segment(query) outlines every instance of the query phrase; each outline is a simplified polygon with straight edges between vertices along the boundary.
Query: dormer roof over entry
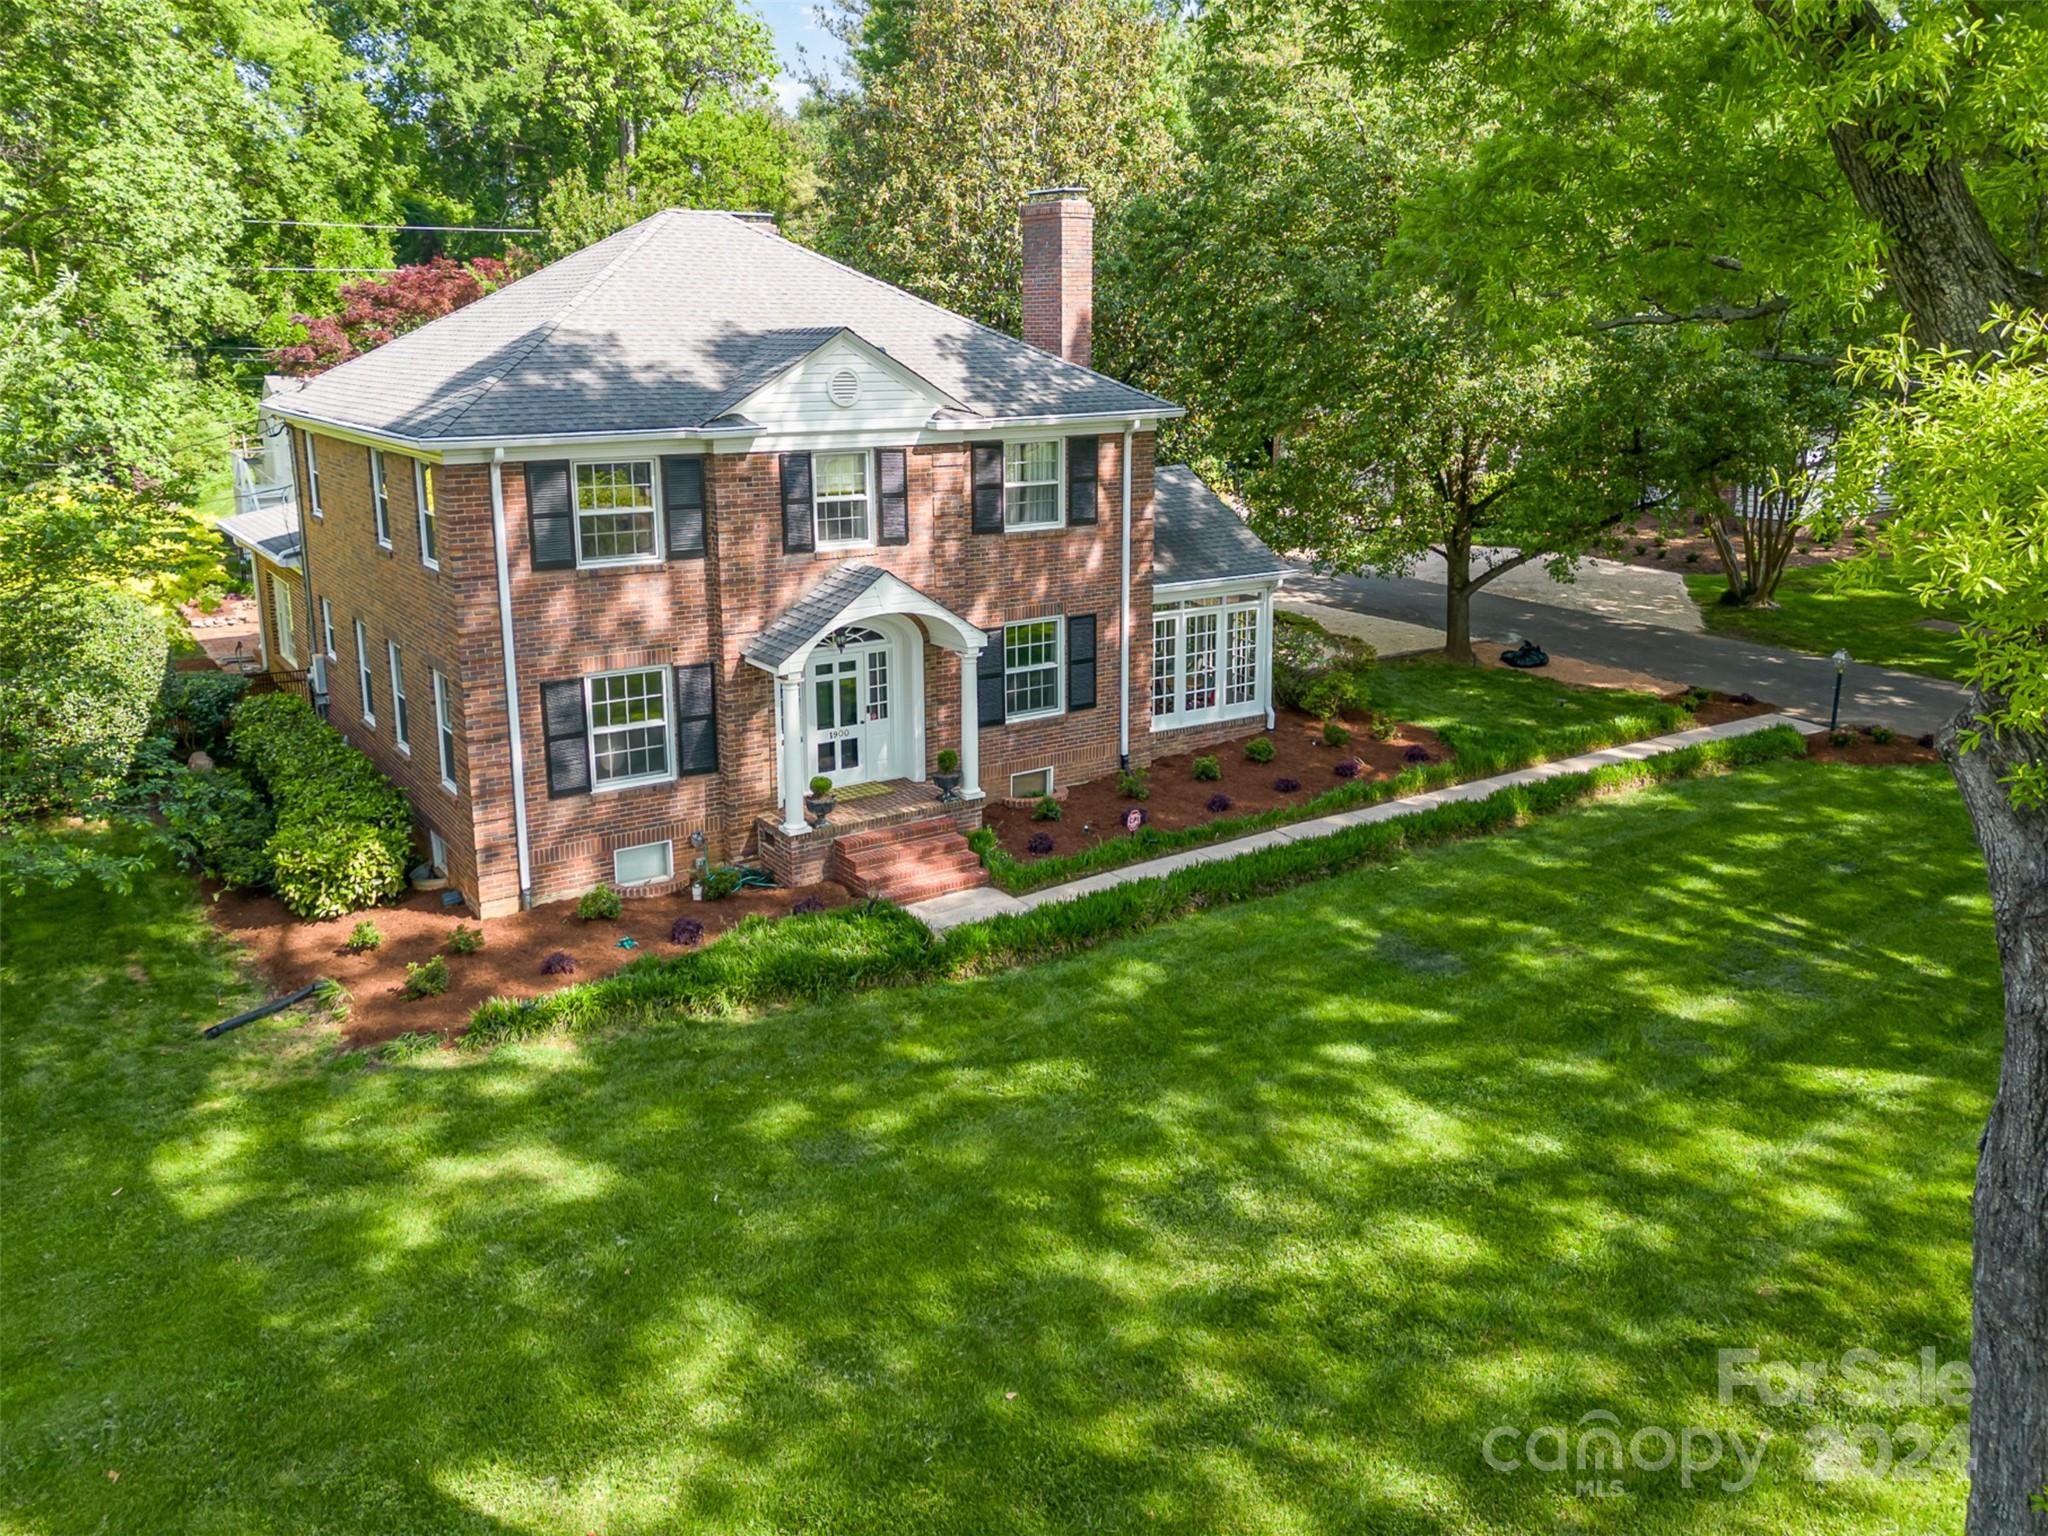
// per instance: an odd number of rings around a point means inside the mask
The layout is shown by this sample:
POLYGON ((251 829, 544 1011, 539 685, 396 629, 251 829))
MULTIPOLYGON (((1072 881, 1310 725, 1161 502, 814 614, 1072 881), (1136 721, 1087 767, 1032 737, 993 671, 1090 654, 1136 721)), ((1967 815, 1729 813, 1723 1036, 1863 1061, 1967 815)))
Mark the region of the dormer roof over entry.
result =
POLYGON ((280 416, 435 448, 527 439, 714 431, 735 416, 766 426, 751 402, 793 381, 827 388, 839 368, 810 365, 836 344, 900 388, 923 390, 953 428, 1012 422, 1122 416, 1155 420, 1180 414, 1177 407, 843 266, 751 222, 720 211, 667 210, 308 381, 276 406, 280 416))

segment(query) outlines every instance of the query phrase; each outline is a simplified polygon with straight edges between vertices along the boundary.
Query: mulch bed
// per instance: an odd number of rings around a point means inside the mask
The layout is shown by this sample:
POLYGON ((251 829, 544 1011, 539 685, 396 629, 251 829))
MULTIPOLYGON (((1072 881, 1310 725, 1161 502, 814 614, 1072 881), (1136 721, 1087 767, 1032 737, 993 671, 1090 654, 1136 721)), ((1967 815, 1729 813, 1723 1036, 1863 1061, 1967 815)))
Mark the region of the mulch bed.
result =
POLYGON ((1903 735, 1894 736, 1891 741, 1883 743, 1873 740, 1868 726, 1852 729, 1850 742, 1844 746, 1836 746, 1826 733, 1807 737, 1807 757, 1817 761, 1870 765, 1889 765, 1939 762, 1941 758, 1929 741, 1903 735))
POLYGON ((1123 817, 1131 808, 1142 807, 1152 828, 1172 830, 1304 802, 1343 782, 1334 769, 1343 760, 1361 763, 1358 779, 1388 779, 1409 765, 1404 756, 1409 747, 1421 746, 1438 762, 1451 756, 1433 733, 1419 726, 1401 725, 1391 741, 1373 741, 1364 718, 1345 718, 1353 739, 1340 749, 1321 745, 1321 721, 1298 710, 1282 709, 1273 730, 1253 729, 1207 749, 1154 759, 1149 776, 1150 797, 1140 803, 1118 794, 1114 774, 1067 787, 1058 822, 1033 821, 1029 805, 993 804, 985 811, 984 824, 996 832, 1004 850, 1026 862, 1045 855, 1028 851, 1033 835, 1049 834, 1054 854, 1068 854, 1124 834, 1123 817), (1271 738, 1277 751, 1271 763, 1255 765, 1244 756, 1245 743, 1260 736, 1271 738), (1196 756, 1216 756, 1223 777, 1216 781, 1194 780, 1190 766, 1196 756), (1300 782, 1299 790, 1284 793, 1273 788, 1276 780, 1290 777, 1300 782), (1208 802, 1220 793, 1233 802, 1227 810, 1211 811, 1208 802))
MULTIPOLYGON (((1710 534, 1687 518, 1681 526, 1666 528, 1649 518, 1636 528, 1619 530, 1620 548, 1602 548, 1596 551, 1600 557, 1642 567, 1692 573, 1722 574, 1723 569, 1710 534), (1661 551, 1655 543, 1660 535, 1666 540, 1661 551), (1635 551, 1638 543, 1646 546, 1640 554, 1635 551)), ((1819 542, 1808 533, 1800 535, 1786 561, 1788 568, 1835 563, 1858 553, 1861 530, 1849 526, 1832 542, 1819 542)))
POLYGON ((575 902, 552 903, 509 916, 481 921, 443 905, 440 893, 410 893, 397 904, 318 923, 295 919, 272 894, 218 890, 209 884, 210 910, 215 924, 239 943, 276 994, 287 993, 323 977, 340 981, 353 995, 352 1011, 344 1032, 350 1046, 367 1045, 415 1030, 452 1036, 461 1031, 475 1006, 492 996, 527 997, 608 973, 643 955, 674 955, 684 952, 667 937, 675 919, 686 914, 703 922, 706 943, 752 914, 786 915, 796 901, 812 896, 833 907, 850 904, 852 895, 838 884, 739 893, 721 902, 692 902, 687 894, 626 900, 620 920, 583 922, 574 917, 575 902), (485 947, 470 955, 445 954, 452 982, 446 994, 418 1000, 400 997, 407 962, 422 963, 445 947, 459 921, 484 931, 485 947), (358 920, 375 922, 385 941, 376 951, 352 955, 341 947, 358 920), (558 949, 572 955, 577 969, 568 976, 541 975, 541 960, 558 949), (621 936, 635 937, 640 947, 627 951, 616 946, 621 936))
MULTIPOLYGON (((1748 695, 1734 696, 1714 691, 1706 703, 1693 709, 1694 724, 1701 727, 1717 725, 1762 714, 1777 712, 1777 707, 1748 695)), ((1684 693, 1664 695, 1665 702, 1677 702, 1683 699, 1684 693)))

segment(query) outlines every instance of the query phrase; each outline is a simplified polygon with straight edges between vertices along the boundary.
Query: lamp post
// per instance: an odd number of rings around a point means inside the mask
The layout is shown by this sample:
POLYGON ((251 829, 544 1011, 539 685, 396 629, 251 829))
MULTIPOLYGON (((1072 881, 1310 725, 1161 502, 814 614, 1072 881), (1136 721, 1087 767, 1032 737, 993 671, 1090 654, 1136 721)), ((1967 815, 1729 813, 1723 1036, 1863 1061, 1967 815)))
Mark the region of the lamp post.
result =
POLYGON ((1829 728, 1831 734, 1838 728, 1839 707, 1844 673, 1851 658, 1846 649, 1838 649, 1831 656, 1835 666, 1835 681, 1829 728))

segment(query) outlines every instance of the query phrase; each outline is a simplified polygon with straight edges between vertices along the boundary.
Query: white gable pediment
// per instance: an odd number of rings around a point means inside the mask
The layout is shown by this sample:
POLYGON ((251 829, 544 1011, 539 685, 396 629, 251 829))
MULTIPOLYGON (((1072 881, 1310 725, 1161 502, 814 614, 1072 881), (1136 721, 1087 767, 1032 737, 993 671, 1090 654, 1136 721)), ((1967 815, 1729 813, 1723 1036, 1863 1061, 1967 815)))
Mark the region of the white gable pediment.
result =
POLYGON ((924 426, 936 411, 961 409, 960 404, 917 374, 850 332, 843 331, 731 407, 731 413, 757 425, 765 434, 798 435, 916 431, 924 426))

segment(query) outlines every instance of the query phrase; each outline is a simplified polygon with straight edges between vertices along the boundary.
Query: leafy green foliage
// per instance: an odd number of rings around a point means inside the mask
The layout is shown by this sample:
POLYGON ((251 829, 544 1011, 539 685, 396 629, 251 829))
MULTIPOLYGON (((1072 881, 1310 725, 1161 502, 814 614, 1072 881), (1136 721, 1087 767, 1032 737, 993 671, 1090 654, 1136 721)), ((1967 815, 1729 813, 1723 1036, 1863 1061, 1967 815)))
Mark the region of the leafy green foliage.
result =
POLYGON ((243 699, 234 710, 229 742, 240 764, 262 785, 276 809, 277 825, 267 847, 274 870, 273 885, 289 909, 301 917, 330 918, 389 899, 404 890, 412 811, 402 793, 297 695, 275 694, 243 699))
POLYGON ((117 789, 146 733, 169 649, 161 621, 137 598, 112 588, 57 588, 39 602, 0 604, 0 820, 74 810, 117 789))
POLYGON ((1150 797, 1149 770, 1141 765, 1118 773, 1116 783, 1117 794, 1125 798, 1142 802, 1150 797))
POLYGON ((405 979, 400 988, 401 996, 415 1000, 440 995, 447 991, 450 981, 449 969, 444 955, 436 954, 423 962, 407 962, 405 979))
POLYGON ((481 929, 458 923, 448 939, 448 948, 451 953, 459 955, 475 954, 484 947, 485 937, 481 929))
POLYGON ((349 953, 360 953, 371 952, 381 948, 385 938, 374 920, 364 919, 358 921, 353 927, 343 946, 349 953))
POLYGON ((1213 755, 1205 755, 1194 758, 1191 765, 1191 775, 1197 781, 1216 781, 1221 779, 1221 769, 1219 759, 1213 755))
POLYGON ((237 889, 269 885, 275 876, 268 845, 276 827, 270 804, 242 774, 224 766, 201 774, 181 767, 157 797, 157 809, 167 833, 185 865, 237 889))
POLYGON ((1063 808, 1059 800, 1051 794, 1039 796, 1032 808, 1031 819, 1035 821, 1048 822, 1061 820, 1063 813, 1063 808))
POLYGON ((1276 755, 1276 747, 1270 738, 1258 737, 1247 742, 1245 750, 1246 759, 1252 763, 1261 765, 1271 763, 1276 755))
POLYGON ((581 921, 611 921, 619 918, 623 909, 622 899, 618 892, 607 885, 600 883, 577 901, 576 916, 581 921))
POLYGON ((210 670, 171 671, 166 674, 155 712, 154 729, 172 729, 184 750, 204 750, 213 755, 225 747, 233 709, 248 688, 247 677, 210 670))

